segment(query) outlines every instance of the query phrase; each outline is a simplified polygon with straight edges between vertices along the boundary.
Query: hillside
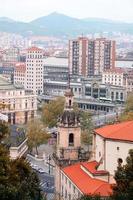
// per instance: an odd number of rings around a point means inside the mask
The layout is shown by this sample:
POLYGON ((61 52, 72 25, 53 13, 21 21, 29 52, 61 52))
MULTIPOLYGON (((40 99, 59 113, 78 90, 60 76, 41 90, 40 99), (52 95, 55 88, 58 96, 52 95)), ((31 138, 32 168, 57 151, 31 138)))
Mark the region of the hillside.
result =
POLYGON ((54 36, 65 37, 63 36, 70 37, 77 36, 77 35, 93 33, 98 32, 119 32, 133 34, 133 24, 129 23, 125 23, 106 19, 100 19, 94 18, 80 19, 74 18, 58 13, 55 12, 48 15, 34 20, 28 23, 14 21, 14 20, 7 18, 4 17, 0 18, 0 31, 2 31, 14 33, 18 33, 24 35, 45 35, 54 36))

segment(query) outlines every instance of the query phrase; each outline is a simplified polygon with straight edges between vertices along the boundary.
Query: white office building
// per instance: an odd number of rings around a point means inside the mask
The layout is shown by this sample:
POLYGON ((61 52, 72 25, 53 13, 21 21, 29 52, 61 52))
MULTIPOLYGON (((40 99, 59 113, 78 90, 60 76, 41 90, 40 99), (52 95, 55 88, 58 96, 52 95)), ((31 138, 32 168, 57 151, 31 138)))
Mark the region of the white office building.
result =
POLYGON ((27 53, 26 60, 26 74, 25 85, 26 89, 34 90, 32 91, 36 94, 42 94, 43 92, 43 50, 36 47, 32 47, 30 48, 29 48, 27 53))

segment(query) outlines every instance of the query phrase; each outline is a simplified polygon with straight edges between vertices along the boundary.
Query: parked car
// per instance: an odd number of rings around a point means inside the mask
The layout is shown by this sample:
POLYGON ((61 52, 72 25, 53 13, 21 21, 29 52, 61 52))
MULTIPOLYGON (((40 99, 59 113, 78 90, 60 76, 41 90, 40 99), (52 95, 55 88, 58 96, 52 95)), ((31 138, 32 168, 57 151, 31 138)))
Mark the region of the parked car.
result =
POLYGON ((45 173, 45 171, 41 168, 40 167, 37 171, 40 173, 45 173))

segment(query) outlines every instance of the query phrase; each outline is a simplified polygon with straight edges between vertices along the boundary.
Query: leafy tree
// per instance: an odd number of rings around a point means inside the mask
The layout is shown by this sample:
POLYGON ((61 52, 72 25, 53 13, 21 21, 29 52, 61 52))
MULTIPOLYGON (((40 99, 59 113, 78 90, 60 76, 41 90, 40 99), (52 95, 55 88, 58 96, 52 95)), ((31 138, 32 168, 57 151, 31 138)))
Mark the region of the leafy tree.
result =
MULTIPOLYGON (((53 101, 52 101, 48 104, 44 105, 43 109, 42 110, 42 116, 44 124, 48 127, 52 127, 57 126, 58 118, 62 115, 64 107, 64 104, 65 102, 63 97, 60 97, 53 101)), ((91 116, 92 115, 88 112, 82 111, 82 113, 79 109, 77 103, 74 103, 74 111, 78 114, 79 114, 81 120, 82 138, 82 142, 87 144, 92 142, 92 134, 93 126, 91 116)))
POLYGON ((63 97, 59 97, 55 100, 51 101, 47 104, 44 104, 44 107, 42 109, 42 119, 43 121, 46 126, 47 127, 52 128, 50 127, 55 127, 57 124, 59 116, 63 113, 64 103, 64 99, 63 97))
POLYGON ((9 136, 9 128, 7 124, 3 122, 4 123, 0 122, 0 142, 3 142, 4 139, 9 136))
POLYGON ((113 199, 118 200, 132 200, 133 198, 133 149, 129 151, 129 155, 126 160, 127 162, 127 164, 122 166, 122 164, 123 163, 119 162, 117 170, 115 174, 116 185, 113 188, 113 199))
POLYGON ((133 112, 133 94, 130 94, 127 99, 126 104, 125 111, 126 113, 131 112, 133 112))
POLYGON ((124 112, 123 113, 120 117, 120 121, 126 121, 133 120, 133 94, 130 94, 127 99, 124 112))
POLYGON ((8 129, 5 124, 0 123, 1 134, 0 141, 0 199, 3 200, 37 200, 39 196, 40 187, 39 184, 39 180, 36 174, 37 173, 34 173, 29 165, 25 160, 21 159, 14 160, 10 160, 9 156, 9 152, 3 144, 3 142, 2 142, 8 129), (5 130, 4 128, 5 125, 5 130))
POLYGON ((81 125, 82 135, 81 133, 82 138, 82 142, 87 144, 91 144, 92 142, 93 125, 91 115, 89 112, 83 111, 81 112, 80 113, 81 125))
POLYGON ((28 144, 30 150, 32 151, 33 147, 34 148, 36 149, 36 153, 38 156, 38 146, 40 146, 42 144, 46 143, 49 137, 50 137, 47 133, 41 121, 37 120, 32 120, 34 121, 29 122, 27 126, 27 130, 28 144))

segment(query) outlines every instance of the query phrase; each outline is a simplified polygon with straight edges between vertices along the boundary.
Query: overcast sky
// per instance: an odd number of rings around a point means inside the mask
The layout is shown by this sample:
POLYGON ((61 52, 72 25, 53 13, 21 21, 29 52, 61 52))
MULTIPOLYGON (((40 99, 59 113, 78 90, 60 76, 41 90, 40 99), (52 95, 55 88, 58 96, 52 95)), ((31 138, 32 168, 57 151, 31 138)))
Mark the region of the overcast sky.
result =
POLYGON ((79 18, 93 17, 113 19, 115 20, 119 20, 129 22, 133 22, 133 0, 0 0, 0 17, 6 16, 17 20, 25 21, 29 21, 36 18, 43 16, 55 11, 58 12, 74 17, 79 18))

